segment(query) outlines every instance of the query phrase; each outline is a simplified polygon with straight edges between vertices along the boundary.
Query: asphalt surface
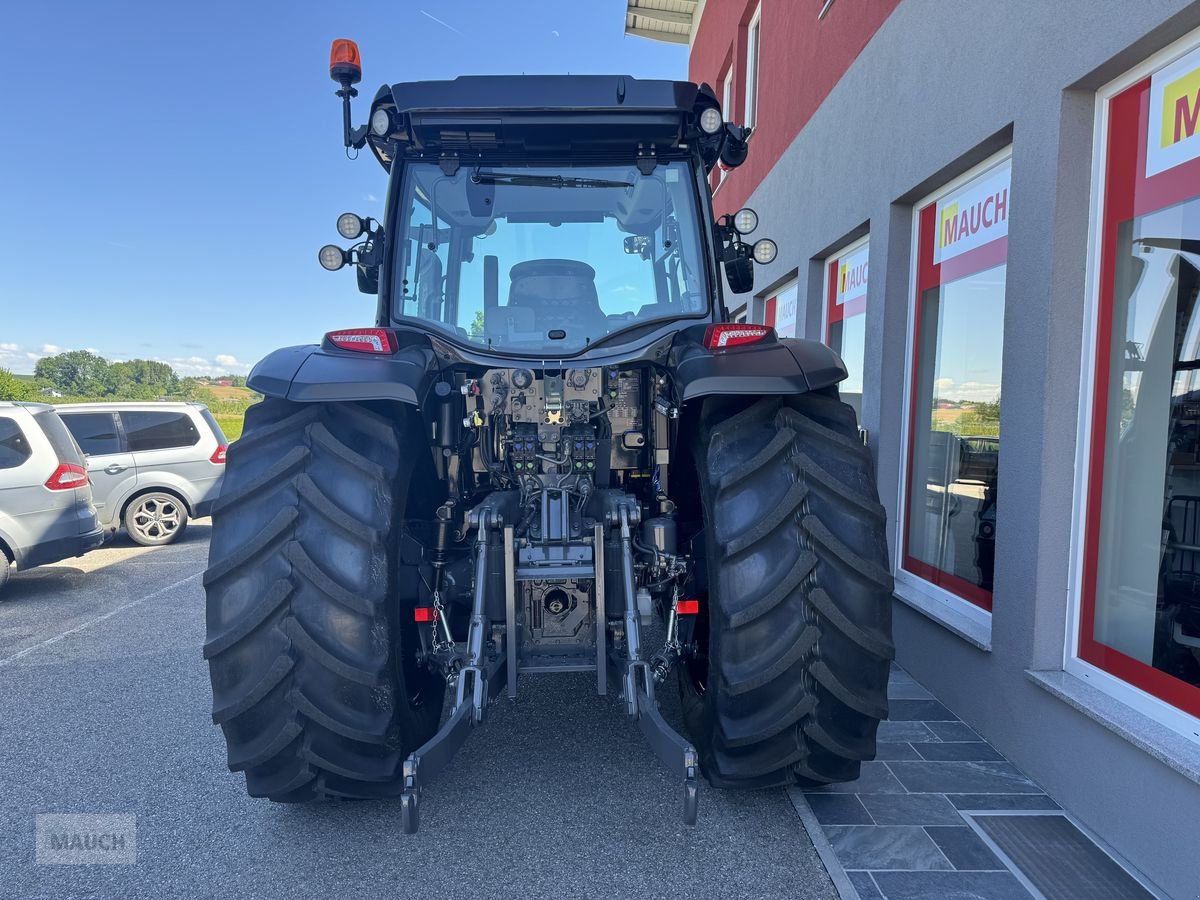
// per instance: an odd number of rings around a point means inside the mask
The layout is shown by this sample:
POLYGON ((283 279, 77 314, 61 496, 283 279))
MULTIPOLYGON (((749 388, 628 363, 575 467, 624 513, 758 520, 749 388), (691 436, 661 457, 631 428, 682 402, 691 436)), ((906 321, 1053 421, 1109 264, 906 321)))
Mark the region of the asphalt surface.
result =
MULTIPOLYGON (((423 791, 421 833, 403 835, 398 805, 369 802, 285 806, 247 797, 241 777, 226 770, 223 737, 210 720, 211 694, 201 648, 204 635, 204 600, 201 579, 207 553, 209 522, 200 520, 175 547, 141 549, 123 538, 85 557, 14 576, 0 599, 0 897, 25 898, 519 897, 523 899, 577 897, 835 897, 834 888, 784 790, 734 794, 701 787, 699 825, 689 830, 679 822, 680 786, 662 768, 614 698, 599 698, 589 677, 526 677, 517 703, 501 699, 443 777, 423 791), (48 865, 35 863, 34 816, 46 813, 135 814, 137 857, 133 865, 48 865)), ((677 717, 673 690, 665 692, 667 718, 677 717)))

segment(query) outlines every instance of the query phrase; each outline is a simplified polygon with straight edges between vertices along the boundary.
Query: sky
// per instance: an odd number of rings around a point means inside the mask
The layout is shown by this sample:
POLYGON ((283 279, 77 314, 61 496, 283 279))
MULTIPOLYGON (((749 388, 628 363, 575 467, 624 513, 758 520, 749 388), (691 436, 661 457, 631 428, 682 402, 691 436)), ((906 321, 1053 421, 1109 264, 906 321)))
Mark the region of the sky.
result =
POLYGON ((40 357, 69 349, 89 349, 111 360, 146 358, 167 361, 182 375, 241 374, 275 347, 317 342, 327 330, 373 324, 374 296, 358 293, 351 269, 331 274, 318 267, 317 250, 323 243, 341 243, 333 224, 344 210, 380 217, 386 186, 384 173, 367 151, 350 163, 341 144, 341 108, 327 70, 330 40, 349 36, 360 46, 364 71, 354 124, 363 124, 370 98, 382 83, 496 73, 609 73, 651 78, 686 78, 686 48, 623 35, 625 0, 360 0, 352 4, 215 0, 202 4, 71 1, 7 5, 4 30, 20 61, 0 99, 0 367, 28 374, 40 357))

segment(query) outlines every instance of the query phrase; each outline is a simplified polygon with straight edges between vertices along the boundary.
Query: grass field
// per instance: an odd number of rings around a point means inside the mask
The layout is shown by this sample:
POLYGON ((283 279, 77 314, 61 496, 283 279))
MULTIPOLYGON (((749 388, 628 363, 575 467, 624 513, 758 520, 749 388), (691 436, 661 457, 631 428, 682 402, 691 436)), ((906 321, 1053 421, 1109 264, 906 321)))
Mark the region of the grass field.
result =
POLYGON ((240 437, 243 429, 244 413, 214 413, 214 417, 217 421, 227 439, 232 442, 240 437))

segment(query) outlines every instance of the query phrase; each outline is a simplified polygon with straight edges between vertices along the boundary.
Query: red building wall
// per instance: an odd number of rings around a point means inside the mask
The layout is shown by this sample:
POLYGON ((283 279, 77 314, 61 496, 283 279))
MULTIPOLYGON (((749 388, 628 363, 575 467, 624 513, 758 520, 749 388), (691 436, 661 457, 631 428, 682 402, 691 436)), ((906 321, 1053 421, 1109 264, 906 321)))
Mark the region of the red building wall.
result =
MULTIPOLYGON (((751 140, 749 156, 743 167, 728 173, 713 203, 718 214, 735 211, 742 206, 901 0, 836 0, 823 22, 817 19, 825 0, 761 0, 761 50, 758 74, 757 127, 751 140)), ((726 118, 738 123, 745 121, 746 30, 760 0, 707 0, 691 49, 689 64, 689 80, 709 83, 720 99, 723 79, 731 63, 734 67, 733 112, 725 111, 726 118)))

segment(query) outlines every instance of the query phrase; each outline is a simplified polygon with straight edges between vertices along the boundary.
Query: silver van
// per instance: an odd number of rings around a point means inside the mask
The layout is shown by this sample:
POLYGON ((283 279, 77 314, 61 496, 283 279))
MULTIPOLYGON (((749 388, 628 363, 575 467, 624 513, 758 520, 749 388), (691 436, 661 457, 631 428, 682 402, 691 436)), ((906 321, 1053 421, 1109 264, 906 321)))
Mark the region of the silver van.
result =
POLYGON ((81 453, 52 406, 44 404, 0 401, 0 590, 14 568, 22 570, 83 554, 103 543, 106 536, 96 517, 87 471, 81 453))
POLYGON ((208 516, 218 494, 224 470, 227 441, 214 417, 203 404, 186 402, 115 402, 58 405, 58 413, 85 454, 100 525, 114 532, 123 525, 132 539, 141 545, 165 545, 177 539, 184 531, 190 518, 208 516))

